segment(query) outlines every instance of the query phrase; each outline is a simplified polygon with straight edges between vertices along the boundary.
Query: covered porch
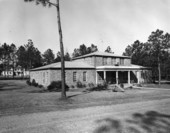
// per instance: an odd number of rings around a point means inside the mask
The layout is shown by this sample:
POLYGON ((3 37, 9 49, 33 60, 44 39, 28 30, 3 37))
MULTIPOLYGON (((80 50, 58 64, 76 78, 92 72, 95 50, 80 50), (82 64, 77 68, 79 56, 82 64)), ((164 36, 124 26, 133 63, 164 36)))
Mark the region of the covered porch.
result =
POLYGON ((99 84, 104 82, 104 81, 108 83, 109 84, 121 84, 121 83, 125 84, 140 83, 140 78, 141 72, 142 70, 138 68, 140 67, 135 65, 135 67, 133 66, 105 66, 97 67, 96 72, 96 84, 99 84))
POLYGON ((105 81, 109 84, 113 84, 128 83, 128 84, 135 83, 139 83, 139 79, 137 75, 137 71, 135 75, 133 71, 97 71, 96 74, 97 74, 97 78, 96 82, 97 84, 102 82, 105 81))

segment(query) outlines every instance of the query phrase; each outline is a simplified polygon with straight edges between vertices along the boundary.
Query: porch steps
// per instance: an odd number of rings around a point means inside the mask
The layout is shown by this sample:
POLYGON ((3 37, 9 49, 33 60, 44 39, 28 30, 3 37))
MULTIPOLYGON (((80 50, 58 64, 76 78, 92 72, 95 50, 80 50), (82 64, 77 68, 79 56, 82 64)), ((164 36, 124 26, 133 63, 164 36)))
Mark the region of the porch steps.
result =
POLYGON ((131 84, 123 84, 124 88, 123 86, 124 89, 133 87, 133 85, 131 84))
POLYGON ((120 85, 116 84, 112 85, 109 85, 109 89, 113 91, 114 92, 124 92, 125 91, 120 85))

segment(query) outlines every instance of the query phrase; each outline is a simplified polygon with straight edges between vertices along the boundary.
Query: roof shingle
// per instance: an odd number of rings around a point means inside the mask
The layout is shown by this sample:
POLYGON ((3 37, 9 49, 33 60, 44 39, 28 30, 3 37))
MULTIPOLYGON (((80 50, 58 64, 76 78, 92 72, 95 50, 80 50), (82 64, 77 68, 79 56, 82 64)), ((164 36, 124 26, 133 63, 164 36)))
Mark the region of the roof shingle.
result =
POLYGON ((132 58, 128 56, 122 56, 111 53, 105 52, 97 52, 99 51, 95 52, 81 56, 73 58, 73 60, 74 60, 87 57, 94 56, 100 56, 113 57, 119 57, 122 58, 120 57, 125 58, 132 58))
MULTIPOLYGON (((82 68, 91 69, 95 68, 95 67, 84 62, 76 61, 65 61, 65 67, 66 69, 77 68, 82 68)), ((30 70, 32 71, 42 70, 49 69, 60 69, 61 67, 61 62, 57 62, 59 63, 55 63, 40 67, 32 69, 30 70)))

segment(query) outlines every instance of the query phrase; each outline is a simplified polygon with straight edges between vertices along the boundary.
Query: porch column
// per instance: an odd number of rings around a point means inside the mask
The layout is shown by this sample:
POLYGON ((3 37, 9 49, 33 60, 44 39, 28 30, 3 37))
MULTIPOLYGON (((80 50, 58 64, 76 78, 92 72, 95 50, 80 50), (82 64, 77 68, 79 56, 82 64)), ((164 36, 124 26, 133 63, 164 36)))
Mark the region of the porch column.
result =
POLYGON ((98 75, 96 70, 96 86, 98 83, 98 75))
POLYGON ((130 84, 130 71, 128 71, 128 84, 130 84))
POLYGON ((140 74, 139 76, 140 71, 137 71, 137 82, 139 85, 140 81, 140 76, 139 78, 140 74))
POLYGON ((118 71, 116 71, 116 84, 118 84, 118 71))
POLYGON ((106 82, 106 71, 104 71, 104 79, 106 82))

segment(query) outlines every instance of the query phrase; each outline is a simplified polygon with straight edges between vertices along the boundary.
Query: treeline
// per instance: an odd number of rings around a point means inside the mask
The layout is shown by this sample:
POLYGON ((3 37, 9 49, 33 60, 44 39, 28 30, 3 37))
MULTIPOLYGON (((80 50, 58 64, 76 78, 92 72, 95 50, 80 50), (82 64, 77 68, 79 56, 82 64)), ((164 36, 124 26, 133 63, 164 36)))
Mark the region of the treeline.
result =
POLYGON ((159 79, 159 83, 161 79, 161 77, 165 79, 170 79, 170 34, 168 33, 164 33, 164 31, 157 29, 157 30, 151 33, 148 38, 147 42, 142 42, 138 40, 137 40, 132 44, 127 46, 123 55, 130 56, 131 56, 132 62, 132 64, 142 65, 143 66, 150 67, 152 71, 153 75, 153 79, 159 79))
MULTIPOLYGON (((127 46, 123 55, 127 56, 131 56, 132 62, 132 64, 140 65, 148 67, 152 68, 151 69, 153 74, 153 78, 161 80, 161 76, 163 78, 170 78, 170 34, 158 29, 150 34, 147 41, 146 42, 142 42, 138 40, 137 40, 132 44, 127 46)), ((27 70, 49 64, 61 61, 61 55, 59 51, 57 53, 55 58, 55 55, 51 49, 47 49, 44 53, 42 53, 35 47, 33 42, 32 40, 28 40, 27 44, 23 45, 22 45, 17 48, 15 44, 8 44, 6 43, 0 44, 0 73, 5 70, 8 70, 12 68, 14 69, 18 66, 27 70)), ((80 48, 75 48, 72 54, 71 55, 67 52, 66 52, 64 57, 66 62, 67 60, 68 62, 72 58, 98 51, 98 49, 96 45, 92 44, 88 47, 84 44, 83 44, 78 47, 80 48)), ((104 52, 114 53, 109 45, 104 52)))
POLYGON ((41 52, 36 48, 35 48, 33 43, 32 40, 28 40, 28 43, 24 45, 17 48, 15 44, 8 45, 10 44, 5 43, 1 45, 0 46, 0 74, 3 70, 7 71, 11 69, 11 68, 15 69, 17 66, 21 66, 23 68, 27 70, 33 68, 33 67, 37 67, 42 65, 42 59, 41 52))
MULTIPOLYGON (((44 53, 41 53, 34 45, 33 41, 30 38, 27 43, 28 44, 22 45, 17 48, 15 44, 8 44, 6 43, 0 44, 0 73, 5 70, 7 71, 13 68, 13 71, 17 66, 21 66, 21 68, 23 68, 27 70, 45 65, 52 64, 50 63, 60 62, 61 60, 61 55, 59 51, 57 53, 55 58, 55 55, 51 49, 47 49, 44 53)), ((68 52, 66 52, 64 57, 65 59, 65 61, 70 61, 72 57, 75 57, 98 51, 98 49, 96 45, 92 44, 90 45, 92 46, 88 47, 84 44, 83 44, 78 47, 80 48, 75 48, 71 56, 68 52)), ((111 48, 108 46, 105 51, 108 52, 112 52, 111 48)))

